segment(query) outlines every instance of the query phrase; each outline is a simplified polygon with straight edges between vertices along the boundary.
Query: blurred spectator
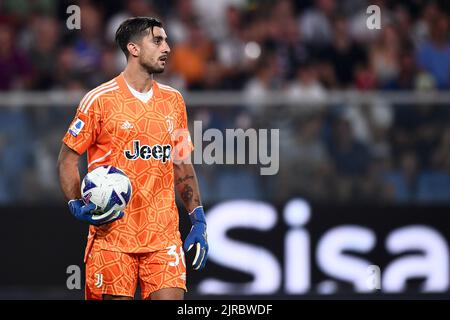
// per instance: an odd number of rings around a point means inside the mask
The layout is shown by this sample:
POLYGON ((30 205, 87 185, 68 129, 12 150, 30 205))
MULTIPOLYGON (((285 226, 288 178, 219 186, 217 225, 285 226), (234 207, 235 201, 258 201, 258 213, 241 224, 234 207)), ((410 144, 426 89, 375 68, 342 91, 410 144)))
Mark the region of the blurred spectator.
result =
POLYGON ((175 10, 168 16, 167 21, 164 25, 167 25, 167 30, 170 36, 170 39, 173 44, 176 44, 180 42, 184 42, 188 41, 188 31, 187 27, 192 24, 197 20, 196 14, 193 9, 192 0, 175 0, 175 10))
POLYGON ((430 38, 430 27, 439 16, 441 11, 436 1, 429 1, 424 7, 422 11, 420 16, 416 22, 413 30, 413 34, 415 45, 418 46, 422 45, 426 41, 430 38))
POLYGON ((99 8, 89 4, 85 4, 81 9, 83 14, 83 19, 81 19, 81 28, 73 42, 73 47, 75 55, 75 63, 77 71, 83 73, 86 78, 86 82, 89 87, 97 85, 93 77, 101 65, 101 54, 103 47, 103 33, 102 14, 99 8))
POLYGON ((262 59, 256 68, 254 72, 254 76, 248 81, 243 91, 246 103, 251 109, 253 113, 258 113, 262 111, 260 106, 264 102, 267 97, 268 93, 275 88, 277 88, 277 83, 276 83, 278 71, 276 61, 274 56, 267 56, 262 59))
POLYGON ((318 72, 320 81, 327 90, 330 90, 339 89, 340 85, 336 77, 335 69, 334 68, 333 64, 325 60, 321 61, 318 61, 316 65, 317 71, 318 72))
POLYGON ((370 103, 365 104, 350 103, 346 105, 343 111, 343 115, 349 122, 355 139, 369 146, 373 156, 385 158, 390 155, 390 147, 387 142, 388 130, 392 126, 394 115, 392 108, 381 96, 373 99, 370 103))
POLYGON ((420 168, 424 169, 430 167, 433 151, 437 147, 443 128, 448 123, 449 112, 446 107, 437 107, 425 104, 412 107, 407 105, 403 106, 397 106, 395 109, 395 118, 393 126, 395 128, 393 134, 393 149, 397 154, 402 153, 406 150, 416 150, 420 168))
MULTIPOLYGON (((34 146, 34 161, 36 169, 33 175, 28 177, 28 179, 35 179, 35 183, 37 183, 41 194, 40 198, 45 200, 45 202, 51 201, 58 198, 60 196, 60 192, 57 174, 54 165, 56 163, 59 152, 59 148, 57 144, 52 143, 52 141, 56 141, 60 139, 61 133, 60 129, 50 129, 43 135, 41 140, 34 146)), ((28 197, 36 197, 33 191, 29 189, 28 197)), ((32 201, 38 201, 40 200, 31 198, 32 201)), ((34 184, 30 184, 27 186, 31 186, 34 184)))
POLYGON ((354 82, 354 70, 356 65, 367 62, 366 53, 362 46, 353 41, 348 32, 348 25, 346 19, 343 17, 338 17, 334 19, 333 28, 335 36, 332 43, 323 53, 323 59, 332 63, 334 72, 336 76, 336 79, 339 85, 345 88, 351 86, 354 82))
POLYGON ((205 31, 210 38, 214 40, 218 40, 222 38, 226 33, 226 26, 227 28, 226 19, 226 9, 230 6, 234 6, 239 8, 243 8, 246 4, 247 0, 215 0, 213 6, 210 0, 193 0, 193 6, 197 16, 198 16, 200 25, 205 31))
POLYGON ((378 85, 383 86, 398 77, 399 67, 399 56, 401 48, 401 44, 396 29, 392 26, 385 26, 382 30, 379 38, 374 42, 369 50, 369 58, 372 70, 374 70, 378 85))
POLYGON ((299 107, 296 113, 300 113, 323 110, 326 97, 326 91, 318 80, 318 74, 315 66, 311 64, 307 65, 306 64, 298 68, 296 80, 289 85, 286 91, 287 96, 291 99, 299 102, 299 107))
POLYGON ((433 161, 433 168, 444 171, 450 172, 450 126, 447 127, 443 132, 438 145, 435 150, 432 161, 433 161))
POLYGON ((255 42, 248 41, 248 31, 245 26, 242 14, 236 7, 230 6, 227 10, 226 20, 228 25, 227 32, 227 36, 217 44, 217 61, 220 66, 220 71, 222 78, 222 88, 239 89, 244 86, 246 79, 245 73, 252 68, 255 62, 260 57, 261 51, 260 45, 255 42))
POLYGON ((284 130, 280 143, 280 149, 283 160, 280 167, 280 184, 277 188, 277 197, 281 199, 283 195, 289 197, 293 192, 312 199, 324 199, 332 197, 332 184, 330 184, 330 178, 333 174, 331 160, 329 156, 327 148, 322 138, 322 134, 324 129, 324 122, 321 115, 311 115, 302 118, 302 121, 298 121, 292 132, 288 130, 284 130))
POLYGON ((280 68, 282 79, 289 80, 296 76, 296 70, 309 59, 311 61, 311 54, 310 50, 301 38, 301 34, 299 30, 292 6, 292 2, 288 1, 279 1, 275 7, 273 16, 270 25, 271 36, 269 40, 271 45, 277 58, 277 62, 280 68))
POLYGON ((81 78, 80 72, 76 69, 76 55, 74 49, 69 46, 61 47, 56 60, 56 71, 54 75, 55 83, 55 88, 67 88, 69 85, 69 83, 73 83, 75 81, 79 81, 81 87, 85 87, 84 82, 81 78))
POLYGON ((307 43, 316 46, 324 46, 331 43, 333 36, 333 32, 331 20, 336 10, 336 0, 314 0, 314 7, 306 10, 299 18, 299 26, 302 37, 307 43))
POLYGON ((376 75, 374 71, 369 64, 361 63, 355 66, 354 73, 354 84, 356 89, 363 90, 375 90, 377 86, 377 82, 376 75))
POLYGON ((0 197, 0 201, 10 202, 19 201, 25 194, 22 185, 25 174, 24 168, 29 167, 32 141, 29 130, 30 124, 23 109, 19 108, 12 109, 8 108, 0 108, 0 182, 0 190, 4 186, 4 193, 0 197))
POLYGON ((384 87, 385 89, 402 90, 411 90, 415 89, 417 77, 417 69, 414 58, 414 52, 410 49, 406 49, 400 54, 399 59, 399 69, 397 77, 391 81, 384 87))
POLYGON ((123 69, 119 68, 115 62, 116 57, 116 53, 115 48, 105 48, 102 52, 100 73, 102 77, 102 79, 98 81, 95 82, 99 83, 102 83, 108 81, 118 75, 123 69))
POLYGON ((30 88, 32 85, 33 73, 31 65, 25 54, 18 49, 15 44, 15 33, 11 26, 5 23, 0 23, 0 44, 1 42, 0 51, 0 90, 21 89, 30 88))
POLYGON ((404 5, 400 4, 395 7, 393 14, 393 19, 395 24, 389 25, 395 29, 398 35, 398 37, 400 42, 402 42, 402 47, 407 46, 411 47, 414 42, 414 35, 411 31, 414 27, 414 21, 411 15, 410 10, 404 5))
POLYGON ((344 176, 364 176, 367 172, 370 159, 370 155, 367 146, 356 140, 353 135, 350 123, 346 118, 341 117, 334 121, 333 136, 328 146, 330 154, 335 164, 338 173, 344 176))
POLYGON ((447 16, 441 14, 435 20, 431 22, 430 31, 430 39, 426 41, 418 48, 417 57, 417 63, 424 71, 430 73, 436 80, 438 88, 442 89, 446 89, 450 88, 450 46, 449 31, 450 29, 449 20, 447 16))
POLYGON ((399 165, 399 169, 385 174, 384 181, 388 190, 392 190, 392 193, 386 196, 392 198, 390 199, 396 202, 403 202, 403 203, 414 200, 417 194, 417 184, 418 174, 419 168, 417 159, 414 153, 409 151, 407 151, 400 156, 399 165))
POLYGON ((381 201, 388 202, 392 202, 394 197, 394 192, 393 188, 385 183, 384 178, 385 173, 388 172, 391 167, 391 162, 389 158, 386 158, 374 156, 369 165, 367 175, 358 179, 356 187, 350 198, 352 200, 369 203, 378 203, 381 201))
POLYGON ((214 53, 212 43, 206 36, 203 29, 194 24, 189 26, 188 27, 188 38, 183 42, 176 44, 172 49, 171 58, 171 62, 173 65, 173 71, 181 74, 190 89, 197 89, 202 87, 203 83, 203 78, 205 74, 207 66, 207 63, 211 58, 214 53))
POLYGON ((49 89, 54 86, 54 78, 56 71, 55 61, 57 60, 57 54, 59 35, 59 27, 58 22, 55 18, 47 16, 38 16, 33 24, 32 33, 32 44, 29 55, 32 64, 35 70, 36 76, 36 80, 34 86, 35 89, 42 90, 49 89))

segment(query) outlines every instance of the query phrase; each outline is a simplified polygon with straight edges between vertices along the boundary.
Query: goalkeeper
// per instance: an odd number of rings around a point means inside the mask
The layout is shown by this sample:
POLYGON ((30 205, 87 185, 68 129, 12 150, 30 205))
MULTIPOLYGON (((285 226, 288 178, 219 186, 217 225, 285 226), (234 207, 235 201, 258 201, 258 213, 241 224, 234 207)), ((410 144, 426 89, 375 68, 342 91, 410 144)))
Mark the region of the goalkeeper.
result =
POLYGON ((116 42, 127 57, 127 66, 121 74, 87 93, 78 106, 75 118, 64 137, 58 161, 58 169, 61 188, 68 201, 69 209, 74 217, 90 224, 88 239, 85 252, 86 274, 86 299, 133 299, 138 284, 143 299, 183 299, 186 288, 186 269, 184 252, 194 249, 193 269, 200 270, 205 266, 208 252, 205 215, 202 207, 196 175, 193 166, 188 161, 193 147, 187 126, 186 106, 180 92, 173 88, 153 81, 153 75, 164 71, 170 51, 165 31, 160 21, 154 18, 138 17, 125 20, 116 31, 116 42), (92 214, 92 206, 83 204, 80 193, 79 157, 86 152, 88 160, 88 171, 102 165, 112 165, 124 171, 130 179, 133 189, 133 195, 123 213, 116 217, 102 217, 101 221, 92 214), (175 199, 175 189, 179 193, 193 225, 183 247, 178 227, 179 219, 175 199))

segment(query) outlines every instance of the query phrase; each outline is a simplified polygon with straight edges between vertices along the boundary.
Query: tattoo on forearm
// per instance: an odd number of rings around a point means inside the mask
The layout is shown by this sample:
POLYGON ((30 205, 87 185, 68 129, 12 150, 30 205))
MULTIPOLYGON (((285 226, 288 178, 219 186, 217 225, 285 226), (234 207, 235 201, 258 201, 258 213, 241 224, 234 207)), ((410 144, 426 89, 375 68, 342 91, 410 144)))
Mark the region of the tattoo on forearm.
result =
POLYGON ((196 197, 193 201, 195 207, 202 205, 201 204, 199 199, 197 198, 196 197))
POLYGON ((201 205, 200 201, 200 197, 198 193, 198 188, 196 179, 195 174, 188 173, 175 179, 175 185, 185 206, 188 211, 190 211, 194 208, 201 205))
POLYGON ((185 177, 181 177, 177 178, 175 182, 175 186, 179 185, 179 184, 184 182, 190 179, 194 179, 194 176, 192 175, 186 175, 185 177))
POLYGON ((181 197, 183 201, 184 201, 186 205, 190 204, 192 202, 193 194, 193 190, 191 186, 186 184, 181 193, 181 197))
POLYGON ((187 184, 186 183, 180 193, 181 197, 186 208, 189 211, 193 210, 196 207, 201 205, 198 194, 197 195, 191 185, 187 184))

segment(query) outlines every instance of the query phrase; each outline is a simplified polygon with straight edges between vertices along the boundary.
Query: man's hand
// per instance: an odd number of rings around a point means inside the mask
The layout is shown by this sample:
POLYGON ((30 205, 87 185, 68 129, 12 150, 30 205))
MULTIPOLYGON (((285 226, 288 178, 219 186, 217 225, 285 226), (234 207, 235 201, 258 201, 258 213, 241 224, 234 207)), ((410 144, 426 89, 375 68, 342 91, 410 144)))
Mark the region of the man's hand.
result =
POLYGON ((96 215, 91 212, 97 208, 96 204, 90 203, 86 205, 82 199, 75 199, 68 202, 69 209, 72 215, 77 219, 88 223, 93 225, 98 226, 108 223, 110 223, 123 217, 124 213, 122 212, 111 212, 111 213, 96 215))
POLYGON ((184 244, 184 251, 187 252, 196 244, 196 252, 195 257, 192 263, 194 270, 199 270, 203 269, 206 263, 208 251, 209 249, 207 241, 206 226, 206 222, 204 212, 202 206, 197 206, 189 215, 192 225, 190 232, 187 237, 184 244))

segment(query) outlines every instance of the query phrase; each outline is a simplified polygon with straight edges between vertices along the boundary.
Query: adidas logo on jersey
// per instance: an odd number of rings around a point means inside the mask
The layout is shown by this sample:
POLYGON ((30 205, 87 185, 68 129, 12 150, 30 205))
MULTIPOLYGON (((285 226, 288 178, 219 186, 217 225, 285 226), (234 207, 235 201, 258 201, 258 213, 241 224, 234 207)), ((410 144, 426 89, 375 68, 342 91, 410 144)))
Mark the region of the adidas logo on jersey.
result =
POLYGON ((122 129, 129 129, 133 128, 133 126, 127 119, 121 126, 122 129))
POLYGON ((159 160, 164 163, 168 161, 170 158, 172 147, 170 144, 164 145, 157 144, 153 146, 145 145, 140 146, 140 140, 133 140, 133 150, 125 150, 124 153, 125 157, 129 160, 136 160, 140 158, 144 160, 148 160, 152 158, 152 156, 155 160, 159 160))

